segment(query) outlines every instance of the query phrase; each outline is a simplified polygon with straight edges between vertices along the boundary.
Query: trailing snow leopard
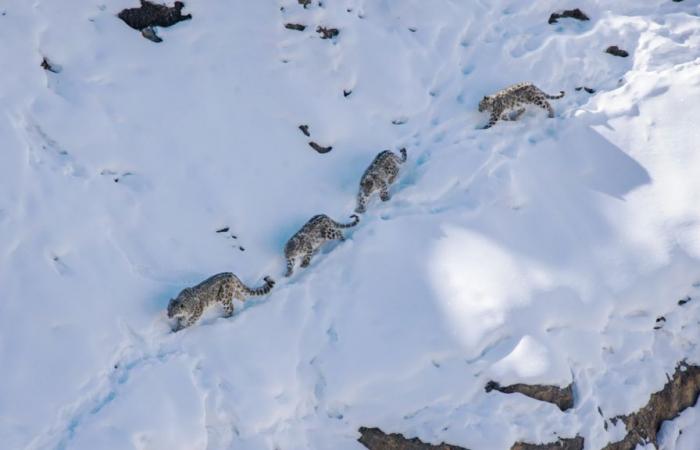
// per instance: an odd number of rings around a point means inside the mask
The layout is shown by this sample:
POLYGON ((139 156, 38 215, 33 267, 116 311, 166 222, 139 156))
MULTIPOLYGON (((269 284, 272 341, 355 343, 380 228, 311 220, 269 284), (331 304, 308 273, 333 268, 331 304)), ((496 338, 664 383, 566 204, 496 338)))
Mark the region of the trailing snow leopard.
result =
POLYGON ((561 90, 559 95, 554 96, 545 93, 530 82, 525 82, 512 85, 492 95, 484 97, 480 102, 478 108, 479 112, 490 111, 491 115, 489 123, 482 128, 486 129, 491 127, 499 120, 517 120, 525 111, 524 107, 517 108, 522 105, 533 104, 547 110, 550 118, 554 118, 554 111, 552 107, 546 99, 557 99, 561 98, 566 94, 561 90), (508 116, 513 112, 513 117, 508 116))
POLYGON ((359 223, 359 216, 352 214, 353 222, 347 224, 343 224, 336 222, 324 214, 313 216, 296 234, 289 239, 285 246, 284 252, 287 263, 287 271, 285 275, 287 277, 292 275, 296 258, 301 256, 301 267, 307 267, 310 263, 312 257, 327 240, 337 240, 344 241, 345 239, 341 230, 345 228, 353 227, 359 223))
POLYGON ((363 213, 366 209, 366 203, 368 199, 374 192, 379 191, 381 200, 388 201, 391 197, 389 191, 389 186, 395 181, 399 171, 400 165, 407 160, 406 148, 399 149, 400 157, 394 153, 388 150, 383 151, 378 154, 364 173, 361 179, 359 192, 357 198, 357 206, 354 212, 363 213))
POLYGON ((225 272, 213 276, 193 287, 182 290, 176 298, 170 300, 167 309, 168 318, 175 318, 177 322, 174 331, 193 325, 201 316, 205 308, 216 303, 223 303, 224 317, 230 317, 233 313, 233 298, 243 301, 248 297, 266 295, 276 283, 268 276, 264 277, 265 285, 252 289, 248 287, 233 273, 225 272))

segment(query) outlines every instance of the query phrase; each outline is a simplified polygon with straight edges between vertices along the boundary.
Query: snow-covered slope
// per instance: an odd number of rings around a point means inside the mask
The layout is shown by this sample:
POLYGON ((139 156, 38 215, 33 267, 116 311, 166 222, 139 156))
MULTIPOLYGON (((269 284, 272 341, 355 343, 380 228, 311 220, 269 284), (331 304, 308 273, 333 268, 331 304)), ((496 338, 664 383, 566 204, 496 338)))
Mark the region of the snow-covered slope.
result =
MULTIPOLYGON (((148 42, 114 15, 138 2, 127 0, 10 0, 0 5, 0 107, 0 441, 6 449, 359 449, 357 428, 364 425, 481 450, 509 448, 514 441, 543 442, 578 434, 586 438, 586 449, 597 449, 624 436, 623 424, 603 428, 605 418, 636 411, 664 382, 679 360, 700 363, 700 302, 677 303, 678 298, 700 296, 700 130, 700 7, 695 0, 431 1, 328 0, 305 9, 294 0, 256 1, 189 0, 185 6, 194 19, 159 31, 163 44, 148 42), (378 151, 406 147, 409 157, 389 203, 374 201, 346 242, 327 246, 309 267, 284 280, 283 244, 310 216, 322 212, 344 222, 353 209, 360 175, 378 151), (164 312, 167 301, 182 289, 220 271, 232 271, 251 285, 269 273, 279 282, 269 297, 239 305, 233 319, 219 319, 214 312, 194 327, 172 334, 164 312), (552 121, 533 109, 521 120, 480 131, 488 117, 475 111, 480 98, 512 83, 530 80, 549 93, 566 90, 552 121), (575 408, 566 412, 522 396, 483 392, 488 380, 565 385, 575 381, 575 408), (581 7, 592 20, 546 23, 552 10, 581 7), (314 30, 319 25, 339 28, 338 38, 323 41, 314 30), (603 53, 612 44, 630 52, 628 59, 603 53), (62 68, 59 74, 40 69, 43 56, 62 68), (309 139, 334 149, 319 155, 307 145, 309 139), (308 25, 304 32, 284 29, 288 22, 308 25), (310 139, 296 127, 309 124, 310 139), (667 319, 655 330, 658 315, 667 319)), ((664 449, 695 450, 700 446, 697 405, 663 429, 664 449)))

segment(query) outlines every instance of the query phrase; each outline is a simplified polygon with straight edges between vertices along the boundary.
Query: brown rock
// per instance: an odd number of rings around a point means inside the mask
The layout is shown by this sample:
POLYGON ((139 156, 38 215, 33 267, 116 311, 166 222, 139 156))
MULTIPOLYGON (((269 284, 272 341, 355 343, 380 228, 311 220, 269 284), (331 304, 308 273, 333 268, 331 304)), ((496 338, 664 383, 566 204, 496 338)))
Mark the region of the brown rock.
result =
POLYGON ((494 381, 489 381, 485 387, 486 392, 490 392, 493 390, 508 394, 515 393, 519 393, 534 399, 555 404, 561 411, 566 411, 574 406, 573 391, 573 383, 563 389, 557 386, 543 385, 538 385, 516 384, 503 387, 494 381))
POLYGON ((313 141, 309 142, 309 146, 310 146, 319 153, 323 154, 327 153, 331 151, 333 147, 331 146, 324 147, 313 141))
POLYGON ((407 439, 402 435, 397 433, 387 434, 382 431, 378 428, 373 428, 361 427, 359 430, 361 437, 357 440, 370 450, 469 450, 467 448, 442 443, 435 445, 425 443, 417 438, 407 439))
POLYGON ((557 23, 558 18, 573 18, 582 21, 586 21, 590 20, 589 17, 578 8, 571 10, 565 10, 561 12, 552 13, 548 21, 549 24, 557 23))
POLYGON ((318 26, 316 30, 320 35, 321 33, 321 39, 331 39, 339 35, 339 30, 335 28, 330 28, 319 26, 318 26))
POLYGON ((286 29, 294 30, 299 31, 304 31, 306 27, 305 25, 299 24, 290 23, 286 23, 285 26, 286 29))
POLYGON ((651 395, 648 403, 638 411, 626 416, 618 417, 626 424, 627 436, 621 441, 607 445, 603 450, 634 450, 639 443, 646 442, 651 442, 658 447, 657 440, 657 434, 664 421, 674 419, 685 409, 695 405, 700 394, 700 366, 689 365, 682 361, 677 367, 674 374, 661 390, 651 395))
POLYGON ((612 55, 621 57, 625 57, 630 56, 628 52, 622 49, 621 49, 617 46, 611 46, 606 49, 606 53, 612 54, 612 55))
POLYGON ((533 444, 518 442, 513 445, 510 450, 583 450, 584 446, 584 441, 583 437, 578 436, 574 438, 564 439, 560 439, 556 442, 544 444, 533 444))

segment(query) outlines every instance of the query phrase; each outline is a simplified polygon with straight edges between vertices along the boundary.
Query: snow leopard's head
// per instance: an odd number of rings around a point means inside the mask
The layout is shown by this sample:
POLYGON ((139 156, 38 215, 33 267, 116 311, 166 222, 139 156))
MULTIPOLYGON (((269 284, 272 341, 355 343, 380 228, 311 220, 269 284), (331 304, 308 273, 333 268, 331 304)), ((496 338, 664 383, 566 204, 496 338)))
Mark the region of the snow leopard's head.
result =
POLYGON ((490 96, 484 96, 482 100, 479 102, 478 109, 479 112, 483 112, 489 109, 490 109, 492 100, 490 96))
POLYGON ((169 318, 179 318, 188 316, 187 304, 186 300, 189 296, 190 292, 189 289, 185 289, 174 299, 170 299, 167 309, 167 314, 169 318))

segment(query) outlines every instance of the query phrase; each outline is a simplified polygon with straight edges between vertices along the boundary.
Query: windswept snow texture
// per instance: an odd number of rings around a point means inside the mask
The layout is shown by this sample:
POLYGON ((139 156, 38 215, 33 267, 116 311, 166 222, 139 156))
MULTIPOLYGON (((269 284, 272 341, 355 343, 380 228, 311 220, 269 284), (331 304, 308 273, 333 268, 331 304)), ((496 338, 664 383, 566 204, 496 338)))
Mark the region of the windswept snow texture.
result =
MULTIPOLYGON (((360 425, 477 450, 508 449, 515 441, 542 442, 582 435, 589 450, 623 438, 624 424, 604 426, 606 419, 636 411, 662 386, 679 361, 700 364, 700 126, 700 7, 697 1, 644 0, 473 0, 334 0, 302 6, 295 0, 187 0, 192 20, 159 31, 162 44, 146 41, 115 16, 121 9, 138 6, 136 0, 9 0, 0 4, 0 188, 0 446, 4 449, 116 449, 357 450, 360 425), (290 279, 284 279, 283 243, 312 215, 323 213, 345 222, 353 210, 360 177, 378 151, 405 147, 409 157, 387 203, 374 199, 346 242, 332 243, 290 279), (192 328, 172 334, 165 316, 166 302, 184 288, 225 270, 256 286, 267 273, 279 282, 270 296, 238 306, 233 318, 221 319, 214 311, 192 328), (532 108, 519 120, 480 130, 489 118, 475 110, 482 96, 519 81, 531 81, 547 92, 567 91, 552 120, 532 108), (574 381, 574 408, 563 414, 556 406, 518 395, 493 395, 483 392, 487 381, 566 386, 574 381), (592 20, 547 22, 550 12, 580 7, 592 20), (309 124, 312 139, 334 150, 322 155, 310 148, 298 125, 309 124), (324 41, 315 31, 318 27, 337 28, 340 35, 324 41), (628 50, 629 58, 617 58, 603 52, 612 44, 628 50), (56 74, 40 68, 44 56, 63 70, 56 74), (284 23, 305 24, 304 32, 285 29, 284 23), (667 320, 654 331, 658 315, 667 320), (597 92, 574 91, 584 85, 597 92)), ((659 441, 669 450, 700 449, 697 405, 663 427, 659 441)))

